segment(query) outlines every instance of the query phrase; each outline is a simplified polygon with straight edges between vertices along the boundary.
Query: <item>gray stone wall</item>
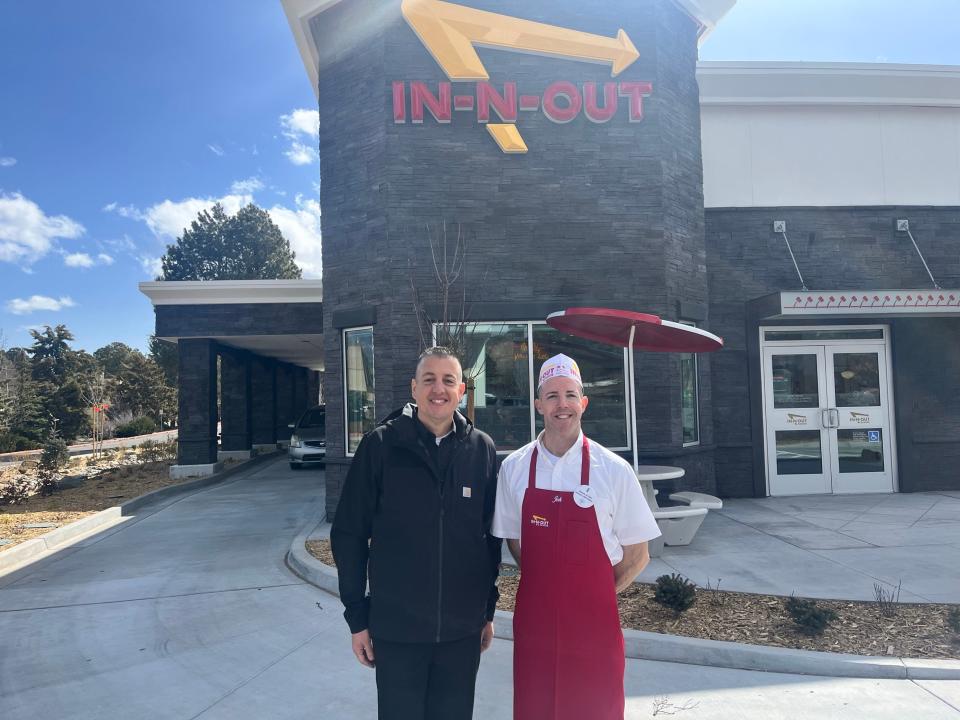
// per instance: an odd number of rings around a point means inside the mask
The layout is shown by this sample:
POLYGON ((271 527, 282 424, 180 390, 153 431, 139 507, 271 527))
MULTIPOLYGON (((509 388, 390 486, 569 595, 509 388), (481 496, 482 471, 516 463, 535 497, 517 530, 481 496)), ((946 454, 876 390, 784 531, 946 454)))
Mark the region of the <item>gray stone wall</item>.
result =
MULTIPOLYGON (((640 58, 615 80, 652 82, 642 122, 628 123, 625 99, 612 121, 597 125, 581 114, 566 124, 553 123, 542 112, 520 113, 517 124, 530 150, 526 155, 506 155, 500 151, 472 112, 454 112, 450 123, 441 125, 428 115, 422 124, 392 122, 392 81, 423 81, 435 91, 446 76, 399 14, 399 3, 358 0, 335 6, 315 19, 313 30, 321 51, 319 91, 324 257, 324 301, 328 308, 347 309, 376 306, 375 347, 377 414, 381 418, 408 398, 413 362, 420 344, 409 286, 429 288, 434 284, 428 237, 445 225, 451 241, 461 231, 468 243, 466 290, 471 303, 549 302, 557 309, 578 305, 610 306, 651 312, 680 320, 682 306, 706 308, 698 93, 695 80, 696 26, 671 0, 619 0, 598 4, 532 0, 521 5, 505 0, 487 0, 470 6, 611 37, 623 27, 639 50, 640 58), (368 28, 358 39, 356 27, 368 28)), ((703 422, 703 446, 692 452, 680 448, 679 361, 675 356, 644 356, 638 365, 641 447, 649 460, 687 462, 693 487, 713 489, 710 423, 703 422)), ((519 94, 540 94, 552 81, 609 82, 610 66, 492 50, 479 50, 494 87, 516 80, 519 94)), ((343 476, 342 353, 339 331, 325 322, 326 370, 324 380, 328 410, 328 508, 332 516, 343 476)), ((709 361, 702 363, 701 406, 703 418, 711 417, 709 361)), ((473 94, 474 83, 454 83, 453 94, 473 94)))
MULTIPOLYGON (((758 493, 758 451, 754 429, 763 419, 750 409, 760 390, 759 379, 752 384, 748 372, 750 351, 759 348, 759 338, 746 313, 745 302, 774 293, 801 288, 782 236, 772 233, 773 220, 785 220, 791 245, 808 288, 813 290, 907 288, 929 288, 930 281, 906 234, 895 232, 895 219, 909 218, 911 230, 938 282, 944 287, 960 287, 960 209, 920 207, 845 207, 841 208, 795 208, 707 209, 706 214, 706 240, 709 289, 710 329, 725 338, 725 349, 711 358, 713 425, 715 434, 717 486, 723 496, 752 496, 758 493)), ((868 318, 869 322, 891 324, 900 484, 903 491, 960 486, 955 470, 960 448, 960 405, 945 400, 957 395, 960 319, 908 319, 868 318)))
POLYGON ((216 343, 207 339, 181 339, 178 343, 179 390, 178 397, 178 444, 177 465, 209 464, 217 462, 217 389, 216 385, 217 352, 216 343))
POLYGON ((251 439, 253 445, 274 445, 277 440, 276 403, 275 399, 276 389, 276 360, 259 356, 254 356, 251 363, 251 394, 254 410, 251 421, 251 439))
MULTIPOLYGON (((221 449, 227 451, 242 451, 251 449, 251 424, 253 408, 251 402, 251 353, 220 347, 221 371, 220 409, 221 415, 221 449)), ((262 408, 258 407, 256 411, 261 412, 262 408)))

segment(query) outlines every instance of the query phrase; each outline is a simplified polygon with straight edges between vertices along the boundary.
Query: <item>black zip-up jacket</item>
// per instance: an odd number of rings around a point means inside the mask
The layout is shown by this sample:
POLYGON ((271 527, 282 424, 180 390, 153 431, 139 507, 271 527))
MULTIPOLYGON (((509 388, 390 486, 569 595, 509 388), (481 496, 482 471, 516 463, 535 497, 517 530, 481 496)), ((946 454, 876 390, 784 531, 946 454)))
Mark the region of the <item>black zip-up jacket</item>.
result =
POLYGON ((397 642, 448 642, 479 632, 494 613, 498 596, 496 585, 502 542, 489 534, 496 499, 497 459, 492 439, 455 412, 453 448, 443 477, 424 439, 430 435, 419 431, 415 405, 406 405, 365 436, 358 447, 344 485, 331 532, 332 549, 338 570, 340 595, 345 607, 344 616, 353 634, 368 628, 372 637, 397 642), (371 594, 366 595, 367 575, 371 594))

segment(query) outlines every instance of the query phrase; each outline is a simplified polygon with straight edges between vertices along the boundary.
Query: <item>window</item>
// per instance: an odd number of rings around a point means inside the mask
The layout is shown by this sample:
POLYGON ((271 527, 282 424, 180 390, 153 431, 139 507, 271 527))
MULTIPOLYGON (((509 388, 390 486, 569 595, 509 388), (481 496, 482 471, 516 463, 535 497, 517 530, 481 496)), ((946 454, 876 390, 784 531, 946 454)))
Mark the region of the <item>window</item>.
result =
MULTIPOLYGON (((606 345, 560 333, 547 325, 538 325, 533 326, 535 361, 535 372, 539 373, 540 366, 548 358, 559 353, 564 353, 575 359, 580 368, 584 384, 584 393, 589 399, 589 406, 581 422, 585 434, 607 448, 628 448, 626 385, 624 363, 624 349, 606 345)), ((536 430, 538 434, 543 428, 543 418, 536 414, 536 430)))
POLYGON ((491 436, 499 449, 510 450, 518 448, 530 441, 530 384, 527 352, 528 331, 527 324, 505 323, 481 323, 469 327, 465 340, 464 376, 469 389, 461 403, 460 411, 466 413, 472 387, 475 424, 491 436))
POLYGON ((534 409, 536 378, 542 362, 558 353, 565 353, 577 360, 584 378, 584 392, 590 399, 590 405, 583 419, 584 432, 591 438, 611 449, 629 450, 626 387, 626 355, 624 350, 559 333, 542 322, 478 323, 466 328, 464 370, 467 393, 461 402, 460 411, 466 415, 472 393, 475 424, 493 438, 499 451, 515 450, 531 441, 543 427, 542 419, 534 409))
POLYGON ((345 397, 346 454, 350 456, 355 452, 364 434, 375 428, 375 400, 373 338, 373 331, 372 327, 343 330, 345 397))
MULTIPOLYGON (((699 431, 698 365, 696 354, 692 353, 680 353, 682 441, 684 446, 698 445, 700 440, 699 431)), ((695 323, 681 320, 681 324, 696 327, 695 323)))

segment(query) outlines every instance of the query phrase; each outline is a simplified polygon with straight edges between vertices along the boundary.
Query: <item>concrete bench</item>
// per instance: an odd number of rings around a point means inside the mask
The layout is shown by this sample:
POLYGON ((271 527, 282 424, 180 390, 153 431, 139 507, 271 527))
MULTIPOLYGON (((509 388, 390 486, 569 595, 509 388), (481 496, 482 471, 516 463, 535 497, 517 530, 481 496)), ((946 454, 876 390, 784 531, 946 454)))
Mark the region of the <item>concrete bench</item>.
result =
POLYGON ((678 546, 690 544, 708 512, 708 508, 670 508, 660 509, 653 513, 662 535, 663 543, 668 546, 678 546))
POLYGON ((704 493, 692 492, 677 492, 669 495, 670 500, 676 502, 684 504, 692 508, 704 508, 710 510, 721 510, 723 506, 722 500, 716 497, 704 493))

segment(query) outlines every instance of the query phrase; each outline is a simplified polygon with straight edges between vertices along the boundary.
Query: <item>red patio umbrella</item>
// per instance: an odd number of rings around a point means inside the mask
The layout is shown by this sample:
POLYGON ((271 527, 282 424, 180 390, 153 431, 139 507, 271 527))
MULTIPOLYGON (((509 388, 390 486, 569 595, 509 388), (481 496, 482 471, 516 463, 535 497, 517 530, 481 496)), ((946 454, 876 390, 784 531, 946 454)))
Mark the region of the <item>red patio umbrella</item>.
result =
POLYGON ((717 336, 698 328, 664 320, 655 315, 615 309, 578 307, 552 313, 546 319, 547 324, 562 332, 609 345, 628 348, 629 388, 630 411, 633 434, 633 461, 635 472, 638 468, 634 357, 634 350, 658 352, 687 352, 692 353, 717 351, 723 347, 723 340, 717 336))

